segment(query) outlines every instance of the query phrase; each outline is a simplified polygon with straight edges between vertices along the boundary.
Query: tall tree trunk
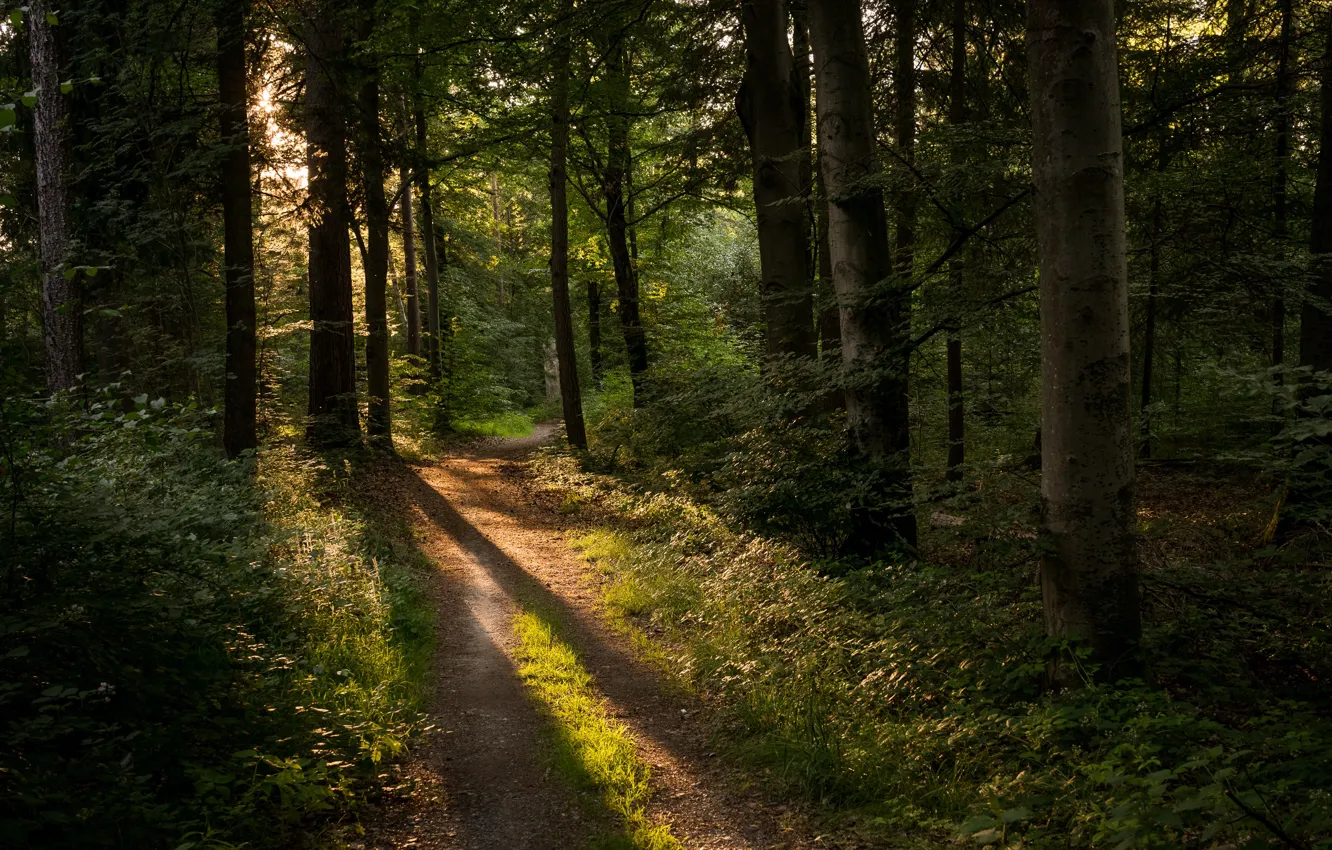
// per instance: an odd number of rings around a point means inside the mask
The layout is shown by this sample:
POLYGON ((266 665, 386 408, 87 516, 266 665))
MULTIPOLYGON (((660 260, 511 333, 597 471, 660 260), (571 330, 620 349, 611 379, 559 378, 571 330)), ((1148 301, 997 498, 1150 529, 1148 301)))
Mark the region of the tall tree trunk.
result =
MULTIPOLYGON (((895 62, 895 85, 896 93, 895 138, 899 156, 909 169, 914 166, 916 137, 916 78, 914 49, 916 36, 916 0, 896 0, 895 62)), ((914 187, 914 173, 909 173, 906 178, 910 187, 899 192, 896 201, 897 210, 895 259, 899 285, 906 291, 910 289, 914 271, 918 194, 914 187)), ((903 312, 910 310, 910 297, 902 298, 903 312)), ((909 326, 909 311, 901 319, 909 326)))
POLYGON ((348 446, 359 442, 360 434, 355 381, 353 305, 346 194, 347 168, 344 110, 345 97, 340 72, 345 50, 343 31, 335 7, 328 1, 312 8, 303 25, 307 52, 305 120, 309 179, 309 293, 312 324, 309 365, 309 423, 306 437, 316 446, 348 446))
POLYGON ((223 0, 217 4, 218 53, 217 58, 220 105, 219 115, 221 140, 229 146, 221 169, 224 240, 226 336, 223 443, 228 458, 257 447, 257 386, 256 363, 257 348, 251 164, 248 121, 245 15, 249 4, 238 0, 223 0))
POLYGON ((28 32, 33 83, 38 99, 34 117, 34 142, 36 167, 40 265, 42 281, 43 330, 48 388, 52 393, 78 388, 83 370, 83 345, 82 272, 68 276, 71 241, 67 108, 61 88, 62 60, 57 27, 46 19, 53 10, 48 0, 32 0, 25 19, 28 32))
POLYGON ((589 345, 591 372, 595 384, 600 388, 604 372, 604 367, 601 346, 601 293, 599 283, 595 278, 589 277, 587 284, 587 294, 589 333, 589 345))
POLYGON ((1042 557, 1041 572, 1047 631, 1052 637, 1086 639, 1105 679, 1136 675, 1140 619, 1133 535, 1134 464, 1130 416, 1129 325, 1121 121, 1112 0, 1029 0, 1027 37, 1033 121, 1035 205, 1040 267, 1043 354, 1042 483, 1044 528, 1050 544, 1042 557))
MULTIPOLYGON (((1275 87, 1276 114, 1275 119, 1276 129, 1273 195, 1274 236, 1278 249, 1284 252, 1288 238, 1288 182, 1291 124, 1288 101, 1290 85, 1289 61, 1293 22, 1292 0, 1280 0, 1279 6, 1281 15, 1275 87)), ((1283 280, 1279 280, 1270 307, 1272 343, 1272 363, 1275 383, 1282 386, 1284 379, 1286 306, 1283 280)))
POLYGON ((1321 128, 1312 220, 1310 249, 1313 261, 1313 286, 1302 307, 1300 364, 1319 372, 1332 372, 1332 11, 1325 18, 1326 42, 1321 71, 1321 128))
POLYGON ((894 286, 882 190, 872 184, 877 171, 870 77, 859 0, 822 0, 809 6, 811 40, 815 55, 820 161, 828 196, 829 251, 839 306, 848 426, 853 446, 872 482, 869 494, 854 511, 850 549, 870 556, 897 542, 915 546, 916 526, 911 503, 907 385, 906 293, 894 286))
POLYGON ((415 105, 416 153, 418 161, 416 171, 417 185, 420 196, 422 227, 421 237, 424 250, 427 291, 426 353, 431 381, 435 384, 441 377, 439 265, 428 154, 427 122, 423 104, 423 97, 418 93, 415 105))
MULTIPOLYGON (((946 373, 948 400, 948 433, 947 480, 956 483, 962 480, 962 466, 965 461, 965 414, 960 310, 965 290, 963 260, 956 256, 948 265, 954 316, 947 331, 946 350, 946 373)), ((954 0, 952 30, 952 62, 949 101, 949 122, 955 133, 967 119, 966 91, 967 25, 967 0, 954 0)), ((951 153, 953 166, 959 168, 965 163, 965 151, 959 139, 955 138, 951 153)), ((965 237, 960 224, 954 227, 953 238, 956 243, 965 237)))
POLYGON ((603 176, 603 195, 607 204, 607 222, 608 240, 617 286, 619 312, 627 353, 635 407, 643 406, 645 399, 643 382, 649 359, 644 328, 641 321, 637 272, 628 245, 628 222, 626 216, 625 182, 632 165, 632 155, 629 136, 630 124, 628 112, 630 96, 629 58, 622 36, 609 57, 610 109, 607 119, 608 129, 608 150, 607 163, 603 176))
MULTIPOLYGON (((421 353, 420 330, 420 312, 418 294, 418 269, 416 247, 414 207, 412 185, 412 166, 405 161, 400 170, 401 199, 400 204, 404 258, 405 282, 405 306, 407 314, 407 353, 413 357, 419 357, 421 353)), ((403 137, 405 142, 407 134, 404 127, 403 137)))
MULTIPOLYGON (((367 432, 371 440, 391 448, 392 440, 389 334, 387 314, 387 292, 389 257, 389 205, 385 190, 385 172, 380 115, 380 74, 377 56, 368 56, 359 97, 361 135, 360 154, 366 210, 368 242, 364 266, 366 319, 367 325, 366 357, 368 392, 367 432)), ((362 42, 370 37, 374 18, 373 5, 365 4, 361 11, 363 17, 362 42)))
POLYGON ((1159 193, 1153 202, 1152 237, 1149 253, 1149 287, 1145 318, 1139 425, 1142 443, 1141 456, 1150 460, 1152 454, 1150 406, 1152 402, 1153 379, 1159 287, 1160 247, 1162 224, 1162 202, 1159 193))
POLYGON ((747 67, 737 99, 737 111, 750 142, 754 172, 753 187, 759 239, 762 282, 761 296, 767 328, 767 351, 770 356, 792 355, 811 358, 815 353, 811 290, 808 274, 808 242, 800 163, 806 144, 802 136, 805 126, 795 63, 787 41, 788 17, 784 0, 742 0, 740 15, 745 37, 747 67))
MULTIPOLYGON (((555 65, 551 91, 551 165, 549 175, 552 220, 550 265, 560 390, 567 438, 570 446, 577 449, 587 449, 587 441, 582 410, 568 281, 568 218, 566 165, 570 115, 568 101, 570 50, 568 32, 561 32, 554 59, 555 65)), ((567 19, 573 12, 573 0, 563 0, 560 17, 567 19)))

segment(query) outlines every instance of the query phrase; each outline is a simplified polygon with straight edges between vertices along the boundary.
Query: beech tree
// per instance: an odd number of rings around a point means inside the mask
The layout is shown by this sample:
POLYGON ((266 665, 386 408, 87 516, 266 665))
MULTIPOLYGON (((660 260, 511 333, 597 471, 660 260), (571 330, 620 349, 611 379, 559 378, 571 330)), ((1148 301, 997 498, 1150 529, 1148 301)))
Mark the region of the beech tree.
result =
MULTIPOLYGON (((365 351, 368 392, 367 432, 371 440, 391 446, 392 434, 389 334, 387 314, 387 296, 389 253, 389 207, 385 190, 385 171, 380 107, 381 103, 379 57, 367 46, 361 62, 363 77, 359 93, 360 156, 367 231, 367 245, 364 260, 364 294, 367 330, 365 351)), ((374 3, 362 3, 362 21, 360 34, 363 44, 373 35, 375 20, 374 3)))
POLYGON ((814 356, 816 343, 808 259, 809 246, 804 195, 807 181, 802 179, 802 160, 808 144, 805 115, 808 107, 807 95, 803 95, 798 69, 787 40, 788 14, 784 0, 743 0, 740 15, 745 39, 746 69, 737 100, 737 112, 749 139, 753 163, 753 192, 758 230, 768 355, 814 356))
POLYGON ((1113 0, 1030 0, 1027 29, 1033 133, 1033 175, 1036 194, 1035 215, 1040 256, 1042 355, 1042 488, 1044 531, 1050 542, 1040 561, 1047 632, 1053 637, 1086 640, 1107 679, 1135 675, 1140 622, 1134 542, 1134 471, 1130 403, 1127 266, 1120 106, 1113 0))
POLYGON ((878 171, 869 68, 859 0, 828 0, 809 5, 810 36, 815 60, 820 165, 828 198, 828 252, 840 313, 840 346, 844 367, 844 392, 848 426, 855 452, 873 477, 874 485, 865 501, 853 511, 852 549, 869 556, 897 542, 916 545, 915 516, 910 504, 909 433, 906 363, 906 294, 895 286, 882 191, 875 179, 878 171))

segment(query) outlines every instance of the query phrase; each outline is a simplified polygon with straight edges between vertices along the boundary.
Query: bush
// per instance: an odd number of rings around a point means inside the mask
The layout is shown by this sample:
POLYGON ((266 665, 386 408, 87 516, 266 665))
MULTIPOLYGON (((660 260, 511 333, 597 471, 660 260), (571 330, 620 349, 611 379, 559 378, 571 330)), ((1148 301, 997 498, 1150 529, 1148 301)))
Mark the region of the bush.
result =
POLYGON ((0 749, 0 845, 53 848, 218 846, 295 847, 313 842, 349 812, 381 760, 399 751, 416 718, 412 669, 429 637, 410 583, 354 516, 310 501, 313 469, 287 449, 262 457, 259 487, 250 475, 254 460, 229 464, 217 457, 200 411, 170 408, 142 397, 130 413, 108 398, 81 412, 10 397, 3 402, 5 593, 0 609, 0 723, 7 745, 0 749))

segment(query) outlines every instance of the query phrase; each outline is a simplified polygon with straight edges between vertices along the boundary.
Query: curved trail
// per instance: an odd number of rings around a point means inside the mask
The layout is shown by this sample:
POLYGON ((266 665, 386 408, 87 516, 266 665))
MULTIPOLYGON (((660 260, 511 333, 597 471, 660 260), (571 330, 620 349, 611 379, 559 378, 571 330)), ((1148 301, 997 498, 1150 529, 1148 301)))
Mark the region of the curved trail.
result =
POLYGON ((524 692, 513 657, 516 598, 535 600, 558 612, 613 716, 629 728, 643 757, 653 770, 652 815, 670 824, 674 835, 690 850, 806 847, 807 841, 795 815, 736 789, 706 750, 706 733, 696 716, 697 704, 666 689, 656 673, 640 662, 597 614, 597 589, 589 572, 563 541, 563 518, 524 499, 514 462, 551 437, 552 426, 539 426, 534 436, 518 440, 491 440, 432 464, 406 468, 398 497, 411 513, 421 549, 438 565, 430 589, 438 608, 439 651, 436 658, 430 711, 435 730, 404 769, 416 791, 385 810, 380 823, 371 825, 364 847, 462 850, 577 850, 605 831, 605 820, 579 801, 560 775, 549 770, 543 751, 549 722, 524 692))

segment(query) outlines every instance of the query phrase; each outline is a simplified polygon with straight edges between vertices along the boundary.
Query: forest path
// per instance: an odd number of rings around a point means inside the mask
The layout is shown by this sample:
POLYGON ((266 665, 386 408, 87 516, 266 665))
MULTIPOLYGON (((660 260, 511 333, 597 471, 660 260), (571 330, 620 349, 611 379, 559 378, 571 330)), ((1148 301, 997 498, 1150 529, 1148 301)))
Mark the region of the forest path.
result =
POLYGON ((609 813, 589 810, 587 793, 581 801, 562 776, 550 770, 548 752, 553 722, 525 691, 517 671, 514 620, 521 604, 554 613, 604 699, 608 713, 627 728, 652 773, 651 817, 667 824, 688 850, 795 848, 809 845, 799 815, 742 790, 707 751, 707 734, 697 702, 666 687, 659 673, 634 656, 625 638, 608 627, 599 613, 597 581, 563 539, 572 530, 568 519, 526 498, 517 461, 550 438, 554 427, 544 424, 529 438, 484 441, 434 463, 406 467, 397 495, 402 508, 410 511, 421 547, 438 567, 429 586, 437 607, 438 646, 429 709, 435 729, 404 769, 416 791, 389 807, 367 833, 366 848, 427 848, 437 850, 578 850, 605 833, 609 813))

